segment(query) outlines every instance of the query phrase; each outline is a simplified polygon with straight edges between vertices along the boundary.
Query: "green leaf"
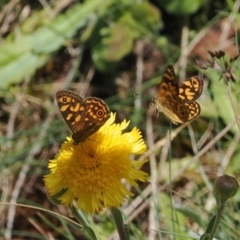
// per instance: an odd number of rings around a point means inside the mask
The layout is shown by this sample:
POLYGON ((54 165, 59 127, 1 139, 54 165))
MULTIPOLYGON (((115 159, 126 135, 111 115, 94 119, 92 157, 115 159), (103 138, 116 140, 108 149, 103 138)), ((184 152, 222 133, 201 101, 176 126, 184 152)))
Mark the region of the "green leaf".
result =
POLYGON ((233 173, 234 174, 238 174, 239 176, 240 172, 240 154, 239 145, 236 150, 236 152, 232 158, 231 157, 231 161, 229 167, 229 171, 233 173))
POLYGON ((92 33, 92 39, 89 39, 90 43, 92 46, 92 55, 94 63, 97 69, 106 72, 108 72, 112 70, 116 67, 118 62, 132 51, 134 42, 138 38, 148 35, 152 35, 154 31, 158 30, 160 14, 157 8, 147 2, 141 2, 132 4, 128 3, 124 3, 121 7, 126 11, 121 12, 117 12, 111 16, 111 20, 112 24, 108 26, 102 22, 96 23, 96 29, 92 33))
POLYGON ((187 217, 194 222, 199 224, 200 226, 204 227, 203 220, 202 222, 202 217, 200 212, 196 212, 196 209, 192 209, 188 207, 178 206, 174 208, 178 210, 178 211, 182 213, 187 217))
POLYGON ((116 208, 111 208, 111 213, 114 220, 114 222, 118 231, 118 232, 120 239, 124 239, 129 240, 129 234, 128 227, 125 223, 124 225, 122 214, 120 210, 116 208))
POLYGON ((98 239, 95 234, 95 233, 92 228, 88 227, 85 227, 85 229, 88 235, 91 239, 92 240, 97 240, 98 239))
POLYGON ((91 227, 89 227, 89 225, 87 221, 85 216, 81 210, 77 210, 74 206, 70 206, 72 207, 69 207, 69 209, 74 217, 75 217, 82 226, 86 232, 86 233, 90 238, 92 240, 97 240, 97 238, 94 231, 93 231, 91 227))
POLYGON ((107 71, 112 70, 121 59, 131 52, 133 45, 134 39, 140 36, 140 33, 136 29, 128 27, 124 22, 126 21, 129 23, 133 21, 135 25, 135 21, 130 14, 126 13, 122 18, 120 18, 118 22, 108 27, 102 28, 100 33, 102 37, 101 42, 94 47, 93 46, 92 54, 95 65, 99 70, 103 71, 107 71))
POLYGON ((212 230, 216 219, 216 215, 214 215, 209 222, 205 233, 202 235, 200 239, 203 240, 213 239, 213 238, 210 234, 212 230))
MULTIPOLYGON (((211 86, 210 84, 212 94, 213 94, 214 103, 216 107, 217 113, 218 111, 218 116, 222 118, 226 125, 230 124, 231 122, 235 120, 235 118, 233 110, 230 99, 228 93, 228 86, 224 83, 223 79, 219 80, 219 74, 213 71, 208 71, 208 76, 211 81, 211 86)), ((232 98, 234 106, 238 106, 238 102, 235 94, 232 94, 232 98)), ((237 133, 238 129, 237 125, 235 125, 232 129, 233 132, 237 133)), ((213 112, 216 109, 212 109, 213 112)), ((232 83, 227 83, 230 84, 232 83)))
POLYGON ((148 30, 157 31, 159 30, 159 26, 161 26, 160 15, 159 9, 150 3, 146 1, 140 1, 135 4, 133 4, 126 9, 127 11, 133 15, 133 17, 137 23, 142 25, 142 26, 148 30))
MULTIPOLYGON (((52 53, 58 49, 69 39, 74 35, 79 28, 85 26, 90 17, 93 17, 94 12, 98 17, 104 13, 104 9, 113 1, 109 0, 103 2, 100 0, 93 0, 91 1, 85 1, 84 4, 78 4, 74 7, 63 14, 58 16, 47 23, 36 29, 34 33, 26 34, 20 32, 18 37, 12 41, 10 36, 7 40, 9 40, 0 45, 0 74, 1 78, 0 85, 0 89, 6 89, 12 84, 21 82, 25 77, 29 77, 33 75, 37 69, 45 64, 51 53, 52 53)), ((37 25, 36 22, 33 23, 37 25)), ((28 28, 29 32, 31 32, 28 28)))
POLYGON ((202 0, 181 0, 183 1, 175 0, 157 0, 157 3, 161 6, 169 13, 177 15, 188 15, 193 14, 203 5, 204 1, 202 0))

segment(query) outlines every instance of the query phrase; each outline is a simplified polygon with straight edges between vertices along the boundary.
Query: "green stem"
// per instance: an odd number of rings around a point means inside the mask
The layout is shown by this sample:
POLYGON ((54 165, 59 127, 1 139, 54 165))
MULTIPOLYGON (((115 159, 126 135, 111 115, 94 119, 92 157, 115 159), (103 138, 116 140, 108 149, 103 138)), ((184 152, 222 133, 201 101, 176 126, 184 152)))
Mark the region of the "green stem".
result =
POLYGON ((110 208, 111 213, 117 229, 120 239, 121 240, 129 240, 129 238, 126 226, 125 225, 123 222, 123 219, 121 213, 118 209, 114 208, 110 208))
POLYGON ((227 84, 228 89, 228 93, 231 105, 233 110, 234 116, 236 120, 237 125, 240 132, 240 125, 239 118, 237 116, 237 110, 232 97, 232 93, 230 83, 227 84))
POLYGON ((91 240, 97 240, 97 238, 94 232, 88 225, 86 221, 84 216, 81 216, 81 215, 77 210, 75 207, 71 206, 72 207, 69 207, 73 215, 83 227, 86 231, 91 240))
POLYGON ((201 236, 200 240, 212 240, 215 234, 220 221, 222 216, 223 208, 224 210, 225 200, 224 202, 220 201, 219 206, 217 212, 218 213, 214 216, 213 216, 208 225, 206 232, 201 236))
POLYGON ((216 216, 215 221, 210 234, 212 236, 211 240, 212 239, 215 233, 221 219, 223 210, 224 208, 225 202, 220 201, 220 204, 218 208, 216 216))

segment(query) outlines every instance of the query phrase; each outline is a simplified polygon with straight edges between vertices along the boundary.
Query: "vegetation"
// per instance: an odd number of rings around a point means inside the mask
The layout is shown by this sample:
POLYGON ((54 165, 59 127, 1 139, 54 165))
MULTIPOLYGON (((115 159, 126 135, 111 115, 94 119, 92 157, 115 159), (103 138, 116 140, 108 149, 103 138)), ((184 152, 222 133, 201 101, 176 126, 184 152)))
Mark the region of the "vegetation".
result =
POLYGON ((174 0, 139 1, 135 0, 94 0, 76 1, 68 0, 40 1, 6 0, 0 2, 0 131, 0 197, 0 239, 95 239, 119 239, 113 219, 118 227, 123 224, 115 219, 120 213, 107 210, 98 214, 81 214, 87 225, 79 224, 79 219, 71 216, 66 206, 56 205, 49 200, 42 176, 49 174, 48 160, 53 159, 62 143, 70 133, 59 112, 55 98, 56 92, 61 89, 71 89, 84 97, 95 96, 105 100, 112 112, 116 112, 116 121, 130 120, 129 130, 135 127, 140 129, 148 148, 144 154, 136 159, 150 159, 141 169, 149 174, 149 180, 130 190, 135 195, 128 198, 121 208, 124 225, 131 239, 176 239, 214 239, 227 239, 231 240, 240 239, 239 201, 238 183, 226 174, 237 179, 240 172, 240 102, 239 57, 240 1, 174 0), (201 97, 197 100, 201 107, 201 115, 189 123, 173 125, 163 113, 155 114, 155 109, 148 106, 152 98, 156 96, 161 77, 168 65, 173 65, 175 70, 181 81, 197 74, 204 76, 204 87, 201 97))

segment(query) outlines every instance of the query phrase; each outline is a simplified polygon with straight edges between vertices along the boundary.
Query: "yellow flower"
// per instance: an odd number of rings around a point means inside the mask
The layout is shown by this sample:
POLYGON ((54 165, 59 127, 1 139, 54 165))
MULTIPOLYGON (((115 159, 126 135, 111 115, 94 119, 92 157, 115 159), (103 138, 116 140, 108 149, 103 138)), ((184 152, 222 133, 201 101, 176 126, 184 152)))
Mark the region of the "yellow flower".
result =
POLYGON ((137 186, 136 180, 146 181, 147 174, 139 169, 148 160, 140 161, 131 160, 131 154, 143 154, 146 150, 146 146, 143 140, 140 132, 136 127, 130 132, 121 133, 130 124, 124 120, 121 124, 115 124, 115 114, 111 113, 111 117, 96 133, 92 135, 85 141, 76 145, 71 138, 67 138, 66 142, 63 143, 59 152, 54 159, 50 161, 49 166, 51 173, 44 177, 45 183, 48 191, 51 196, 58 194, 60 191, 65 190, 58 199, 63 205, 72 206, 75 200, 76 206, 87 213, 91 213, 98 212, 107 207, 119 207, 127 197, 133 195, 125 186, 122 181, 124 180, 132 186, 137 186))

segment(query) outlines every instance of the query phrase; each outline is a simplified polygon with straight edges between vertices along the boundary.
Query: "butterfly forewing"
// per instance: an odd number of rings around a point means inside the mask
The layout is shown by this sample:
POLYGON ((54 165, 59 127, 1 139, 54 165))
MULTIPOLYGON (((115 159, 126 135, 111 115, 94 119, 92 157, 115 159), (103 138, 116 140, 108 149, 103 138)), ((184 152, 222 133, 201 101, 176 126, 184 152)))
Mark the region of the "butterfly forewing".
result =
POLYGON ((177 80, 173 67, 170 65, 169 65, 164 73, 159 86, 158 97, 158 98, 163 99, 167 96, 169 96, 173 98, 178 96, 179 95, 178 84, 177 80))
POLYGON ((73 133, 78 131, 82 129, 82 123, 81 125, 82 116, 85 110, 85 108, 83 104, 83 98, 74 92, 67 90, 61 90, 56 93, 56 97, 59 108, 60 111, 65 121, 70 129, 73 133))

